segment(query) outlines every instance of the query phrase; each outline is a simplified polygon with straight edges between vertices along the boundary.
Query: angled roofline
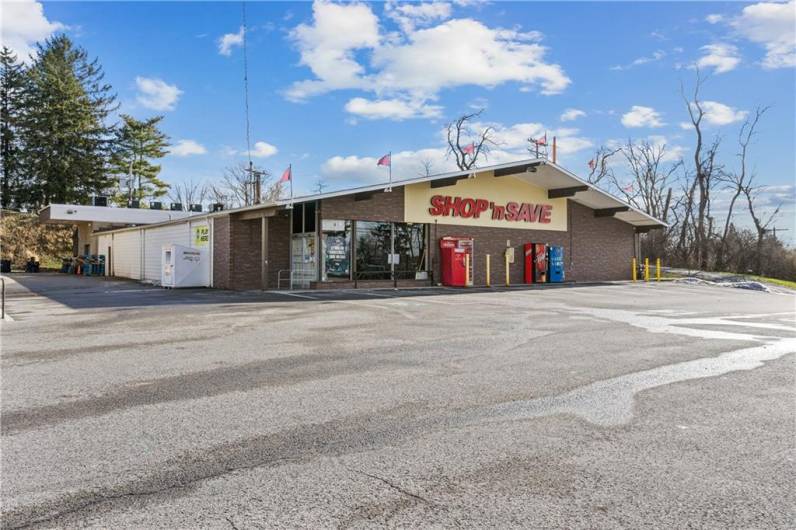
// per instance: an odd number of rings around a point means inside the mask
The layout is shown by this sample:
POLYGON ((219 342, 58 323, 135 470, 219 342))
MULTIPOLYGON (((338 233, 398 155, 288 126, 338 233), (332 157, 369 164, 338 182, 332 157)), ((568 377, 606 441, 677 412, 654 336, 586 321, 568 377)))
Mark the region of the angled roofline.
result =
MULTIPOLYGON (((228 210, 228 212, 240 211, 276 205, 283 206, 298 202, 306 202, 331 198, 358 193, 384 190, 391 188, 431 181, 517 167, 522 168, 539 165, 550 166, 575 181, 579 185, 588 186, 589 191, 594 191, 615 202, 617 207, 626 207, 631 211, 642 216, 663 228, 670 226, 661 220, 657 219, 610 193, 579 177, 570 171, 559 165, 542 158, 530 158, 467 170, 454 171, 409 179, 396 180, 391 183, 382 183, 351 188, 322 193, 294 197, 293 199, 280 199, 268 205, 257 205, 235 210, 228 210)), ((651 225, 638 225, 642 226, 653 226, 651 225)))

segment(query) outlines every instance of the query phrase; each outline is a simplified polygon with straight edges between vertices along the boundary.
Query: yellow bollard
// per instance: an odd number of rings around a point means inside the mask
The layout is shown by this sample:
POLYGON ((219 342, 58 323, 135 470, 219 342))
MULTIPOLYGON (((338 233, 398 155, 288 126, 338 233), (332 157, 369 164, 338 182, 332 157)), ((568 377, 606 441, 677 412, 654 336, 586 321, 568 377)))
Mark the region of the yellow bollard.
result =
POLYGON ((649 258, 645 258, 644 273, 644 278, 645 282, 648 282, 650 277, 649 272, 649 258))
POLYGON ((635 257, 633 257, 632 260, 632 281, 635 282, 637 281, 637 261, 635 257))
POLYGON ((510 285, 510 271, 509 266, 510 266, 508 253, 506 253, 505 256, 505 282, 507 287, 511 286, 510 285))
POLYGON ((660 281, 661 279, 661 262, 660 258, 656 258, 656 281, 660 281))
POLYGON ((469 254, 465 254, 465 286, 469 286, 470 284, 470 256, 469 254))
POLYGON ((486 253, 486 285, 487 287, 491 287, 491 283, 490 264, 490 255, 486 253))

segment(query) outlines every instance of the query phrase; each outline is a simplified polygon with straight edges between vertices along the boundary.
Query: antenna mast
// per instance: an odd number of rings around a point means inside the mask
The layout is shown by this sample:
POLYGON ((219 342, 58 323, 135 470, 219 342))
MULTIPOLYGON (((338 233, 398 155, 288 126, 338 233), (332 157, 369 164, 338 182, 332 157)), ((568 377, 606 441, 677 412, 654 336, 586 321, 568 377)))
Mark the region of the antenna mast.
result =
POLYGON ((245 123, 248 168, 246 170, 249 176, 249 182, 246 184, 251 187, 252 204, 257 204, 261 202, 261 180, 262 172, 256 171, 255 172, 251 158, 251 143, 250 120, 249 96, 248 75, 248 65, 247 40, 248 31, 246 15, 246 1, 242 2, 243 56, 244 78, 245 123))

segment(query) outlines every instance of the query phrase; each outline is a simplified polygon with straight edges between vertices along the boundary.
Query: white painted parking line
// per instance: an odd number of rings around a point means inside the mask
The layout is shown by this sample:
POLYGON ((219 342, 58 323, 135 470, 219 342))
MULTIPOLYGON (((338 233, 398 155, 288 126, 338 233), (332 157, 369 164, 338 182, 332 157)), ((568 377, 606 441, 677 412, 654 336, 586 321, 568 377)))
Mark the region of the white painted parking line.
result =
POLYGON ((291 296, 304 299, 315 300, 320 300, 320 298, 301 294, 296 293, 282 292, 275 293, 278 294, 287 296, 291 296))

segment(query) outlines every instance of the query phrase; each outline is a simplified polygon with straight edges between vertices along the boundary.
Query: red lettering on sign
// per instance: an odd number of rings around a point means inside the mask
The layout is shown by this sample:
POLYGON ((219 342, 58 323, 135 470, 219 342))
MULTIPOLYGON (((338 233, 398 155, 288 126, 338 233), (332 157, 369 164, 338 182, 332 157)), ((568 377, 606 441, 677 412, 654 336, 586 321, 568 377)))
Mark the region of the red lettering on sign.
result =
POLYGON ((504 205, 495 204, 485 199, 475 198, 435 195, 430 198, 430 206, 427 210, 430 216, 458 217, 479 219, 482 213, 491 210, 491 219, 530 223, 551 223, 552 215, 552 205, 525 203, 509 202, 504 205))
POLYGON ((541 205, 541 212, 539 216, 539 222, 547 224, 547 223, 551 223, 552 205, 541 205))

